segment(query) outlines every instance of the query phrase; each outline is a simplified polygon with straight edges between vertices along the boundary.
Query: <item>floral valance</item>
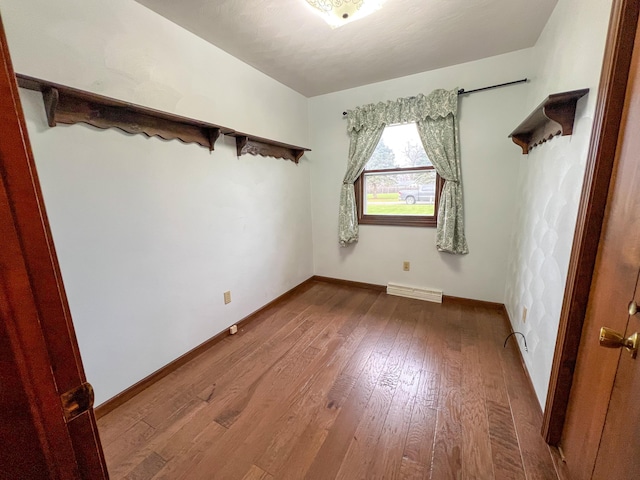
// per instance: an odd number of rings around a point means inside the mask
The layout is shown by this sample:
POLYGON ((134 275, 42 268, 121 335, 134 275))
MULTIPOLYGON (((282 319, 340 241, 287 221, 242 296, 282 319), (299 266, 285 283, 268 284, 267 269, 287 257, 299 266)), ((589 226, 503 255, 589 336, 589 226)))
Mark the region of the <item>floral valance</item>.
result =
POLYGON ((444 118, 450 115, 456 116, 458 107, 457 88, 453 90, 436 89, 428 95, 420 94, 414 97, 401 98, 393 101, 383 102, 361 106, 347 112, 347 132, 359 131, 363 128, 376 128, 380 126, 401 123, 417 122, 429 118, 433 119, 444 118))

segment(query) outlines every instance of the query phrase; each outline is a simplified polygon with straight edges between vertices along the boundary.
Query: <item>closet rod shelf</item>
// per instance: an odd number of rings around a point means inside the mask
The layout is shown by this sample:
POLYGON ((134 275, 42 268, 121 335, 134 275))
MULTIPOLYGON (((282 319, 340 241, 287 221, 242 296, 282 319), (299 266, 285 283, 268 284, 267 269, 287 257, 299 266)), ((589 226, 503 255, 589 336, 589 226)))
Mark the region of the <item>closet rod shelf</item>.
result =
POLYGON ((566 136, 572 134, 576 108, 578 100, 589 92, 588 88, 549 95, 509 136, 513 142, 521 147, 524 154, 528 154, 530 149, 547 141, 558 135, 566 136))

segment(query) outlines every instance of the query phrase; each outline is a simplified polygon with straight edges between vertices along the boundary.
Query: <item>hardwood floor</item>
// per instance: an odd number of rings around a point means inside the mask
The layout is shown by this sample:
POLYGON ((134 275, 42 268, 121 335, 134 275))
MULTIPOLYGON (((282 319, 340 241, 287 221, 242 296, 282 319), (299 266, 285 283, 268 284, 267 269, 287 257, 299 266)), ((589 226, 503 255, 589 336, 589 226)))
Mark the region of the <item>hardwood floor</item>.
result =
POLYGON ((551 456, 539 433, 542 417, 513 343, 503 350, 503 342, 509 331, 498 309, 455 302, 440 304, 389 296, 377 291, 312 281, 290 298, 261 312, 258 319, 234 336, 230 336, 99 420, 99 429, 112 479, 367 479, 557 479, 551 456))

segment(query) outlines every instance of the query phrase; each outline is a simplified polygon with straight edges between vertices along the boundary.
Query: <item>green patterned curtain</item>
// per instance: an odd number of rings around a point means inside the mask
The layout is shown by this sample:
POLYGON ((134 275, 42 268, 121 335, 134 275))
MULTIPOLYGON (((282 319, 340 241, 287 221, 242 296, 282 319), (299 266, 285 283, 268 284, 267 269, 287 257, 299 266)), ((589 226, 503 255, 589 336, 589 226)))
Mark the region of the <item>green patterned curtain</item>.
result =
POLYGON ((384 130, 384 124, 369 126, 363 126, 350 132, 350 147, 348 165, 341 189, 339 213, 339 242, 341 246, 346 246, 351 243, 357 242, 359 231, 354 186, 354 182, 362 172, 366 164, 376 147, 384 130))
POLYGON ((446 116, 424 117, 417 122, 417 128, 427 155, 439 175, 445 181, 440 198, 437 221, 436 246, 440 251, 456 254, 468 254, 468 248, 464 230, 463 201, 457 117, 457 90, 449 92, 441 90, 433 92, 435 102, 442 103, 447 103, 456 105, 446 116))
POLYGON ((438 250, 456 254, 467 254, 468 250, 464 229, 462 190, 457 119, 457 88, 450 91, 439 89, 426 96, 421 94, 415 97, 402 98, 395 101, 366 105, 347 112, 347 131, 351 138, 348 169, 343 182, 340 203, 339 236, 340 245, 345 246, 358 240, 358 226, 353 183, 361 173, 379 140, 386 125, 415 122, 427 154, 437 172, 445 181, 439 204, 436 243, 438 250))

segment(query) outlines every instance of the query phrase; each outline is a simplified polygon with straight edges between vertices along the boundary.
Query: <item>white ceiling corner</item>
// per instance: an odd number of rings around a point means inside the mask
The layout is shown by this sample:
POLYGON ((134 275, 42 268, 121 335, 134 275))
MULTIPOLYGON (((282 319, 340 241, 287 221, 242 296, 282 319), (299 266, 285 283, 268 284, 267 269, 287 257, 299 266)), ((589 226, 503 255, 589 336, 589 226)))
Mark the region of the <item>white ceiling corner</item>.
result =
POLYGON ((558 0, 386 0, 382 9, 367 17, 335 29, 330 28, 320 16, 313 13, 303 0, 154 0, 135 0, 147 7, 291 88, 309 97, 493 56, 530 47, 534 45, 558 0))

